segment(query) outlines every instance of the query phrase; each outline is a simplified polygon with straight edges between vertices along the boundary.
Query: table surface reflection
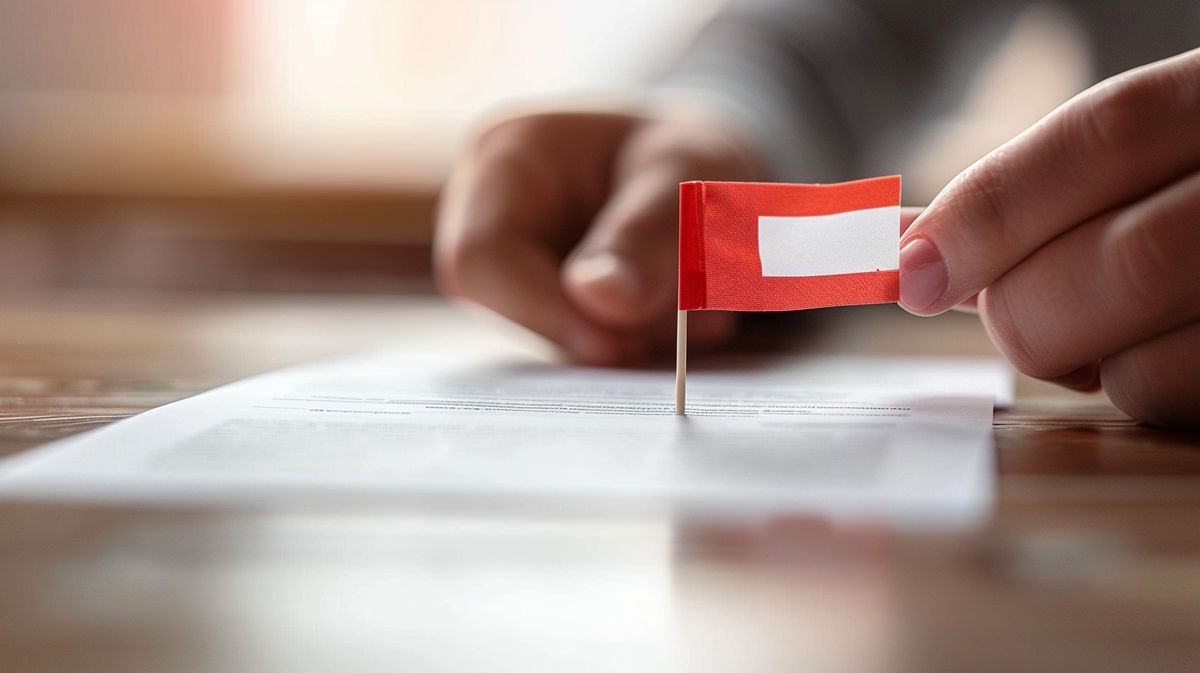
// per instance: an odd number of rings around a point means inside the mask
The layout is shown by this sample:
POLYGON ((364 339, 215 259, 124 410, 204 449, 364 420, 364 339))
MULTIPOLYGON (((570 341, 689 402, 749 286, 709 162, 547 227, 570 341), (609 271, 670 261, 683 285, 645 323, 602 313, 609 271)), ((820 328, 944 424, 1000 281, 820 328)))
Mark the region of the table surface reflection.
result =
MULTIPOLYGON (((448 504, 202 509, 0 503, 0 671, 160 672, 165 671, 793 671, 1186 671, 1200 662, 1200 438, 1140 427, 1097 397, 1071 394, 1022 378, 1016 406, 995 416, 998 504, 988 526, 970 533, 897 534, 881 529, 836 529, 821 521, 795 518, 699 518, 651 508, 596 511, 448 504)), ((0 299, 0 454, 9 454, 118 419, 245 375, 387 341, 428 339, 477 328, 434 299, 61 293, 0 299)), ((991 350, 973 316, 921 320, 881 307, 831 312, 807 330, 803 347, 825 352, 990 354, 991 350)))

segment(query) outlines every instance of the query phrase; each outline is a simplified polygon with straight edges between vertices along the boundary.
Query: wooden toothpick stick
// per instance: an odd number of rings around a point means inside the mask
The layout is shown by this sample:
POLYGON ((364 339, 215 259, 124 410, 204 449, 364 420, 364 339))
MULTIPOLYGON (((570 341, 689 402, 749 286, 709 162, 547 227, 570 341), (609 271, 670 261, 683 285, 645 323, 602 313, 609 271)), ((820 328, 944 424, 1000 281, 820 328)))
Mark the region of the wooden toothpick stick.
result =
POLYGON ((687 343, 687 312, 679 309, 677 320, 677 346, 676 369, 675 402, 675 415, 685 415, 687 343))

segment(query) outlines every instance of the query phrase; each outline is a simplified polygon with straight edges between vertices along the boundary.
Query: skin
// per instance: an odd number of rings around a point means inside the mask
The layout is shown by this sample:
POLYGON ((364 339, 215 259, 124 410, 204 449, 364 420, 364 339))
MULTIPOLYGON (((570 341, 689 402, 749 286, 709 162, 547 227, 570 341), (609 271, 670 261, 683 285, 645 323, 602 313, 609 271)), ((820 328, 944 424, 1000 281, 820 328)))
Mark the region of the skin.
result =
MULTIPOLYGON (((549 112, 515 116, 493 125, 478 136, 460 162, 442 197, 434 248, 435 267, 442 292, 479 303, 551 340, 575 361, 601 365, 634 365, 673 347, 675 322, 678 184, 686 180, 756 180, 762 175, 755 159, 736 135, 716 120, 689 112, 649 115, 626 112, 549 112)), ((689 319, 689 342, 700 349, 727 341, 735 332, 737 317, 732 313, 704 312, 689 319)))
POLYGON ((1104 390, 1116 406, 1137 419, 1167 427, 1196 427, 1200 419, 1200 49, 1119 75, 1081 94, 962 173, 941 192, 901 238, 901 305, 916 315, 931 316, 975 299, 981 319, 998 348, 1021 372, 1080 390, 1104 390))
MULTIPOLYGON (((956 177, 923 212, 906 211, 901 246, 901 306, 919 316, 933 316, 953 308, 975 309, 999 351, 1022 372, 1078 390, 1104 390, 1119 408, 1139 420, 1167 427, 1200 427, 1200 54, 1197 50, 1120 75, 1081 94, 956 177)), ((465 152, 443 196, 435 242, 435 265, 442 291, 477 302, 551 340, 575 361, 607 365, 634 364, 673 345, 678 182, 689 180, 755 180, 764 177, 751 147, 718 119, 689 112, 650 115, 627 112, 549 112, 515 116, 489 126, 465 152)), ((724 343, 736 332, 736 315, 698 311, 689 317, 689 340, 696 348, 724 343)))

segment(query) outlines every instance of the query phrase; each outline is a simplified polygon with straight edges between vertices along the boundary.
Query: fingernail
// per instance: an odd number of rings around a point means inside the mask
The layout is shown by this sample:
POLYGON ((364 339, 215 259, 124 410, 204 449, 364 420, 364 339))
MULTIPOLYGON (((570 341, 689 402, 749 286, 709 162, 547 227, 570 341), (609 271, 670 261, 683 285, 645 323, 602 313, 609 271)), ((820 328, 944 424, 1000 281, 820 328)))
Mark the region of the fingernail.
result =
POLYGON ((639 301, 642 287, 637 273, 625 258, 615 253, 606 251, 592 254, 579 258, 571 262, 567 271, 570 281, 577 285, 591 285, 602 286, 607 293, 616 293, 631 303, 639 301))
POLYGON ((948 289, 948 277, 945 264, 933 243, 926 238, 916 238, 902 248, 899 255, 900 273, 900 301, 905 307, 917 311, 927 310, 940 300, 948 289))

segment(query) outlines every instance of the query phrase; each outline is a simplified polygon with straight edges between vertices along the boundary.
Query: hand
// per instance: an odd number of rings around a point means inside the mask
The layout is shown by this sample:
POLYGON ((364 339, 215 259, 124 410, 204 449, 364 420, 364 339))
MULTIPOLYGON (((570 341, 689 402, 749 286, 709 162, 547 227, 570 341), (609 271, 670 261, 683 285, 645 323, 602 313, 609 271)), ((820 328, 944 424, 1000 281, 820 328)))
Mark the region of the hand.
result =
POLYGON ((1122 74, 1079 95, 1011 141, 989 154, 952 181, 904 234, 901 243, 901 303, 909 312, 932 316, 964 302, 976 301, 981 318, 997 347, 1022 372, 1081 390, 1104 389, 1117 407, 1143 421, 1166 426, 1200 426, 1200 171, 1200 54, 1200 49, 1122 74))
MULTIPOLYGON (((757 178, 756 160, 736 136, 714 120, 695 116, 645 116, 636 114, 559 112, 527 115, 500 122, 484 132, 462 158, 442 198, 435 242, 435 267, 442 291, 477 302, 551 340, 576 360, 592 364, 628 364, 673 344, 676 297, 678 183, 687 180, 747 180, 757 178)), ((691 316, 689 339, 696 346, 718 343, 733 336, 735 315, 707 312, 691 316)))

